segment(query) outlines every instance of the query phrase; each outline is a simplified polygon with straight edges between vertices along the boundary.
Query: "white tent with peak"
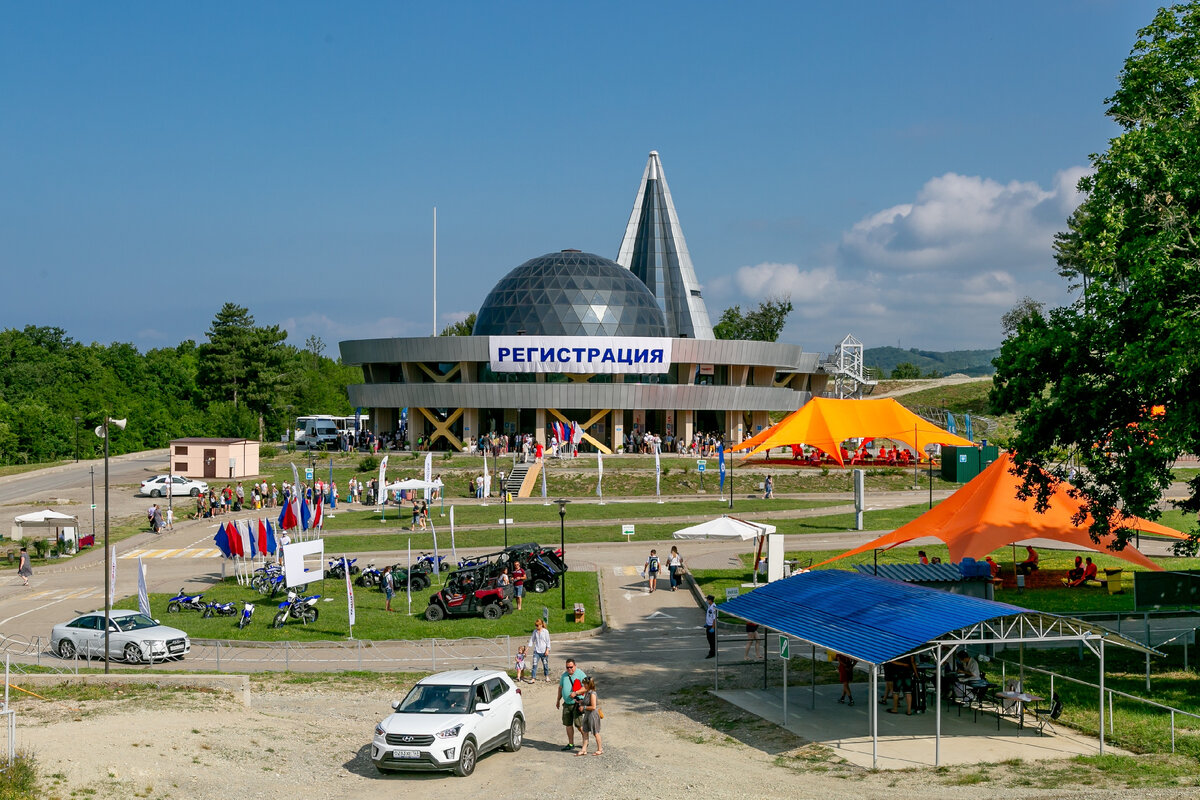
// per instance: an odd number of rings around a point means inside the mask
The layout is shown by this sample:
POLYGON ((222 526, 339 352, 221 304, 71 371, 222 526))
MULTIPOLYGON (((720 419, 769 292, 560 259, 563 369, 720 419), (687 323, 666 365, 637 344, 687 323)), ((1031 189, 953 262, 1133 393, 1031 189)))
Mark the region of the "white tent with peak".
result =
POLYGON ((25 528, 52 528, 56 529, 55 539, 73 543, 77 543, 77 529, 78 521, 76 516, 61 513, 48 509, 15 517, 11 532, 11 538, 17 540, 25 537, 25 528))
POLYGON ((776 527, 770 524, 753 522, 734 517, 724 515, 712 520, 675 531, 672 535, 673 539, 696 540, 710 539, 719 540, 736 540, 749 541, 764 535, 776 532, 776 527))

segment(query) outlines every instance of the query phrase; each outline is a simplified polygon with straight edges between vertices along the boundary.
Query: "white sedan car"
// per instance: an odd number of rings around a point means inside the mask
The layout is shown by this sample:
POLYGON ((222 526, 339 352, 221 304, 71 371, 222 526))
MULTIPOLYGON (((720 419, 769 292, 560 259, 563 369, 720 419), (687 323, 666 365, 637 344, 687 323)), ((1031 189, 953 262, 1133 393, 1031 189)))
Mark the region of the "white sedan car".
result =
MULTIPOLYGON (((169 658, 181 658, 190 651, 190 641, 185 631, 162 625, 157 621, 136 611, 114 609, 110 611, 109 644, 109 658, 119 658, 129 663, 160 661, 169 658)), ((104 659, 104 628, 105 614, 102 610, 80 616, 68 622, 54 626, 51 638, 51 649, 63 659, 82 657, 104 659)))
POLYGON ((471 775, 479 756, 499 747, 513 753, 521 747, 525 725, 521 691, 503 670, 463 670, 440 673, 426 678, 415 685, 403 701, 391 704, 395 711, 376 726, 371 751, 372 761, 380 772, 403 770, 452 771, 461 776, 471 775))
POLYGON ((144 496, 157 497, 164 497, 168 495, 168 490, 173 497, 190 496, 194 497, 207 492, 209 487, 206 482, 191 479, 178 475, 161 475, 142 481, 139 494, 144 496))

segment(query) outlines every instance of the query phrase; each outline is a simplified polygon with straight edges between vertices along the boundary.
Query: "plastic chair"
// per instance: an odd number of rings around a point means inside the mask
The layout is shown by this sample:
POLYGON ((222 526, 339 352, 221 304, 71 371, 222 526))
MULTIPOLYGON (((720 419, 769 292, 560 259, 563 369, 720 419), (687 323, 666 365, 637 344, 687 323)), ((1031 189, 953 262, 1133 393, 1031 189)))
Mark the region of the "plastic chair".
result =
POLYGON ((1063 711, 1063 704, 1057 692, 1052 695, 1050 709, 1035 709, 1035 717, 1039 736, 1047 727, 1053 732, 1054 728, 1050 723, 1059 719, 1063 711))

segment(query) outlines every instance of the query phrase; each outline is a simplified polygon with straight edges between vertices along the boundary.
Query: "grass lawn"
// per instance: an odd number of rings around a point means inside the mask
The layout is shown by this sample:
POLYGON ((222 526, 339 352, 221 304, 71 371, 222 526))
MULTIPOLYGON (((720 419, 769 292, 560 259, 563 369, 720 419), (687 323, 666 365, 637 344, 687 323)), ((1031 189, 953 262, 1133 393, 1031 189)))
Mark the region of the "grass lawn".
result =
MULTIPOLYGON (((435 587, 412 595, 412 616, 407 615, 406 593, 398 591, 393 601, 394 613, 385 612, 383 593, 373 588, 355 587, 356 621, 353 638, 364 640, 386 640, 509 636, 527 638, 544 607, 550 608, 549 627, 552 633, 587 630, 599 626, 597 573, 569 571, 567 575, 567 611, 560 609, 560 590, 555 588, 541 595, 527 594, 522 611, 504 615, 500 620, 490 621, 476 616, 428 622, 421 616, 435 587), (574 623, 573 607, 578 601, 587 608, 587 623, 574 623)), ((168 615, 165 608, 172 594, 150 594, 152 615, 165 624, 186 631, 191 638, 270 642, 286 641, 305 642, 346 640, 349 635, 344 581, 332 580, 310 584, 307 594, 322 594, 319 620, 309 626, 291 620, 278 630, 269 626, 283 598, 265 599, 252 589, 240 586, 231 577, 204 591, 204 601, 235 602, 238 614, 232 617, 202 618, 197 610, 168 615), (245 599, 255 603, 254 618, 247 628, 239 630, 236 626, 245 599)), ((137 600, 134 596, 121 599, 116 606, 122 608, 137 608, 137 600)))
MULTIPOLYGON (((714 497, 693 501, 673 501, 660 504, 655 501, 629 502, 610 500, 603 505, 593 502, 576 502, 567 506, 566 524, 573 528, 581 521, 613 520, 615 529, 619 532, 621 523, 644 518, 668 518, 683 515, 715 516, 728 510, 727 498, 714 497)), ((369 528, 380 525, 380 514, 372 507, 342 505, 324 525, 327 531, 369 528)), ((559 521, 558 505, 546 506, 540 498, 515 501, 507 504, 507 516, 516 524, 537 522, 552 523, 557 528, 559 521)), ((771 511, 816 508, 830 505, 830 501, 778 499, 767 500, 736 500, 734 509, 740 514, 761 515, 771 511)), ((505 503, 491 500, 488 506, 462 505, 455 507, 455 526, 478 525, 499 525, 498 521, 505 516, 505 503)), ((401 507, 387 506, 385 525, 408 525, 411 521, 412 505, 401 507)), ((441 503, 431 503, 430 512, 435 524, 448 529, 450 506, 446 506, 446 517, 441 517, 441 503)))

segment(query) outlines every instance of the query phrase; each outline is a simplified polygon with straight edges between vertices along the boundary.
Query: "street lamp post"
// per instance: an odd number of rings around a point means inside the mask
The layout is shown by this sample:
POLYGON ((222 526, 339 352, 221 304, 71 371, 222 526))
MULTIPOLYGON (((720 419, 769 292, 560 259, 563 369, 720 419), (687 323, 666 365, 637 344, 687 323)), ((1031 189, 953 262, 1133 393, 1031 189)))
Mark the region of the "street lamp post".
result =
MULTIPOLYGON (((565 546, 565 516, 566 512, 565 507, 571 500, 559 498, 555 502, 559 505, 560 527, 560 547, 561 557, 565 566, 566 565, 565 546)), ((565 585, 566 569, 560 574, 561 606, 564 611, 566 607, 565 589, 565 585)))
POLYGON ((110 519, 109 508, 109 429, 110 423, 123 430, 127 423, 126 419, 112 419, 106 414, 102 423, 95 432, 104 439, 104 497, 105 501, 104 524, 104 557, 103 566, 105 578, 105 618, 104 655, 105 673, 109 673, 110 663, 110 641, 112 580, 111 569, 111 554, 109 542, 110 519))
POLYGON ((506 550, 508 547, 508 523, 507 510, 508 494, 507 489, 508 475, 501 482, 501 487, 503 495, 503 499, 504 509, 503 513, 504 533, 504 546, 506 550))

